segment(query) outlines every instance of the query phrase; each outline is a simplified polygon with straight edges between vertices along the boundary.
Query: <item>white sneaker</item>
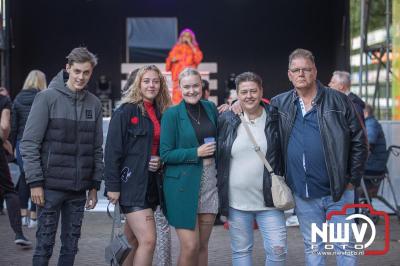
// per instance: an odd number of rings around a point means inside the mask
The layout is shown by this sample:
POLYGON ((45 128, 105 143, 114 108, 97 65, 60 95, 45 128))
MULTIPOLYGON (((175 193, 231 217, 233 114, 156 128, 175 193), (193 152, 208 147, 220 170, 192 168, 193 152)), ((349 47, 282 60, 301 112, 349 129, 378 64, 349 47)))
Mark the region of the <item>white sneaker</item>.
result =
POLYGON ((299 226, 299 223, 297 215, 293 215, 289 217, 286 220, 286 226, 288 227, 299 226))
POLYGON ((25 216, 24 216, 21 218, 21 222, 22 226, 28 226, 29 222, 29 217, 25 216))
POLYGON ((28 228, 36 228, 37 226, 37 220, 30 219, 29 221, 28 228))

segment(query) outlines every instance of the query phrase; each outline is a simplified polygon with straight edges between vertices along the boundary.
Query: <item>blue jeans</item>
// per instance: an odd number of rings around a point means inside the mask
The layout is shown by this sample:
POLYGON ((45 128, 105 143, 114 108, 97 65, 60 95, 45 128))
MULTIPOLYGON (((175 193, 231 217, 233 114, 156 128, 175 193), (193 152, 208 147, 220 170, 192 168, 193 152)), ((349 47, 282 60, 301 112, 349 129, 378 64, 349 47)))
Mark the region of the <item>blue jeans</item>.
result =
MULTIPOLYGON (((327 196, 315 199, 307 199, 301 198, 295 195, 295 199, 296 205, 295 210, 298 217, 301 232, 303 236, 305 247, 305 257, 306 265, 313 266, 320 266, 325 265, 325 255, 315 253, 318 252, 324 251, 325 244, 319 236, 317 236, 316 243, 311 243, 311 224, 314 223, 321 229, 323 224, 326 220, 326 216, 329 212, 341 210, 344 205, 354 203, 354 190, 346 190, 338 202, 334 202, 331 196, 327 196)), ((347 255, 343 254, 336 254, 337 265, 345 266, 357 265, 357 256, 353 255, 347 255)), ((331 243, 334 247, 334 252, 354 251, 354 238, 350 229, 350 243, 331 243), (346 245, 345 249, 341 246, 345 244, 346 245)), ((348 223, 350 222, 345 220, 346 215, 334 215, 330 221, 330 223, 348 223)), ((346 214, 350 214, 354 213, 354 209, 348 209, 346 214)))
POLYGON ((45 189, 44 191, 45 197, 45 203, 44 207, 38 207, 38 228, 36 234, 37 242, 33 257, 33 266, 47 266, 52 255, 60 215, 61 213, 61 231, 60 238, 62 243, 57 266, 70 266, 74 265, 75 256, 78 250, 78 243, 81 233, 81 227, 84 214, 84 208, 86 200, 86 191, 79 192, 61 191, 45 189))
POLYGON ((253 236, 253 229, 254 219, 256 219, 258 226, 263 238, 266 257, 265 265, 271 266, 278 265, 285 265, 287 250, 287 233, 285 223, 284 212, 277 210, 255 211, 241 211, 230 207, 229 212, 229 231, 231 239, 232 259, 233 265, 247 266, 252 264, 253 236))

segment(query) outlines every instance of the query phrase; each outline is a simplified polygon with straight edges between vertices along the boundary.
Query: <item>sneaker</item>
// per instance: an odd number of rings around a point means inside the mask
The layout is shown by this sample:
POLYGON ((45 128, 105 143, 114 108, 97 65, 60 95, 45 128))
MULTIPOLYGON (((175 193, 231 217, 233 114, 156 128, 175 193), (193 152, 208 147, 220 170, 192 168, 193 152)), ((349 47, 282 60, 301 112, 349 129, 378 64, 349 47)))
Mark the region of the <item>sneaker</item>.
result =
POLYGON ((22 235, 18 236, 18 234, 15 238, 15 239, 14 243, 21 246, 26 247, 30 247, 32 246, 32 242, 28 240, 25 236, 22 235))
POLYGON ((286 220, 286 226, 288 227, 299 226, 299 223, 297 215, 293 215, 289 217, 286 220))
POLYGON ((22 226, 28 226, 29 224, 29 217, 25 216, 22 216, 21 221, 22 226))
POLYGON ((35 219, 30 219, 29 221, 28 228, 36 228, 37 226, 37 220, 35 219))

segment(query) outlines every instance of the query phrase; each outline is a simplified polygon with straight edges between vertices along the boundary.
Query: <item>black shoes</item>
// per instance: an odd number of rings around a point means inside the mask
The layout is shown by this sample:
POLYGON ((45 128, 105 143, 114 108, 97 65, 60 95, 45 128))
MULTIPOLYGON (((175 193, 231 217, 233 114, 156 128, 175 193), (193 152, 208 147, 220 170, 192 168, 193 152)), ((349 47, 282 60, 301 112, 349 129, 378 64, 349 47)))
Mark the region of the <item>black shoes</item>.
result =
POLYGON ((14 243, 21 246, 26 247, 30 247, 32 246, 32 242, 28 240, 25 236, 21 235, 16 235, 14 243))

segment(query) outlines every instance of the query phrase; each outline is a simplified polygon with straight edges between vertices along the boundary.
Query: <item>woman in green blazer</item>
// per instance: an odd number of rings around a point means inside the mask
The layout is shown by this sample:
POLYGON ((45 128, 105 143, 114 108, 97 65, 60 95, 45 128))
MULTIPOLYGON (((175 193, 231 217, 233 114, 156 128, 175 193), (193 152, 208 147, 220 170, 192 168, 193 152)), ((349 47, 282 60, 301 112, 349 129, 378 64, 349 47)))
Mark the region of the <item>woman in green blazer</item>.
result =
POLYGON ((215 162, 217 124, 217 109, 212 102, 200 100, 202 95, 201 80, 200 73, 196 69, 187 68, 179 75, 179 83, 183 98, 180 104, 170 108, 164 113, 161 124, 160 151, 160 156, 166 167, 164 178, 164 192, 166 207, 166 215, 170 225, 175 227, 180 243, 180 253, 178 265, 207 265, 208 255, 208 242, 218 209, 218 203, 216 171, 215 162))

